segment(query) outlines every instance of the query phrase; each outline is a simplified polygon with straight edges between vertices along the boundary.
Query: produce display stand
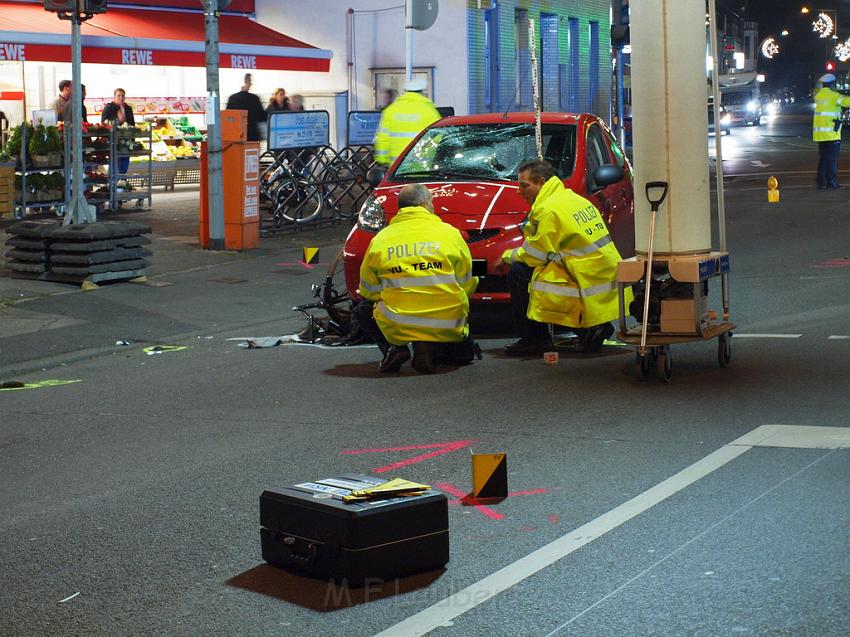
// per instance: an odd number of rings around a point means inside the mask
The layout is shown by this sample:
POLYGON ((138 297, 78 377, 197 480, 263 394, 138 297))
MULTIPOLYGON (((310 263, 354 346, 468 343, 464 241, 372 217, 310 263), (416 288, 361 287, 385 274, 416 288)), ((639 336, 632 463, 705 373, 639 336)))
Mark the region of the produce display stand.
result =
POLYGON ((152 133, 150 129, 144 131, 134 127, 113 129, 110 139, 109 192, 110 209, 116 210, 121 207, 125 201, 136 200, 136 208, 142 208, 146 198, 149 209, 152 205, 152 178, 151 155, 152 133), (118 182, 126 182, 129 172, 121 174, 119 170, 120 159, 127 159, 140 156, 147 159, 140 162, 143 166, 147 164, 147 170, 133 172, 132 190, 128 190, 118 182))
MULTIPOLYGON (((136 200, 136 208, 141 209, 146 199, 149 208, 152 204, 152 193, 151 188, 152 178, 149 160, 144 172, 131 175, 135 185, 128 191, 128 175, 120 174, 118 166, 121 159, 135 157, 150 157, 150 131, 143 131, 134 127, 116 128, 94 125, 83 131, 83 167, 85 176, 86 194, 87 201, 96 207, 99 215, 106 206, 115 211, 123 207, 125 201, 136 200)), ((71 199, 71 169, 70 140, 66 129, 65 152, 66 174, 66 198, 71 199)))
POLYGON ((62 163, 62 153, 52 151, 42 155, 34 155, 30 153, 29 147, 31 139, 28 125, 22 124, 18 129, 20 137, 20 148, 17 161, 18 166, 15 175, 15 182, 16 195, 14 216, 22 219, 29 211, 38 212, 52 212, 59 216, 65 215, 65 190, 67 186, 67 177, 62 163), (39 189, 33 191, 33 184, 39 184, 39 189))

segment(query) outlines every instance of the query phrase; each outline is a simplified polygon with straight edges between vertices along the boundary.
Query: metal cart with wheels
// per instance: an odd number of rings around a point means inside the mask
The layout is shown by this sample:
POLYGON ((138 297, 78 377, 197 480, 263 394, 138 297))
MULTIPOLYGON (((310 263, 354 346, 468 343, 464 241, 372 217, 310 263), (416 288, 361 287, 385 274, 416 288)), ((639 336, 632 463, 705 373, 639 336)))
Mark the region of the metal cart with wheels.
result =
POLYGON ((648 379, 654 368, 659 379, 665 382, 671 381, 673 368, 671 345, 718 338, 717 356, 719 365, 725 368, 731 363, 731 332, 735 327, 728 319, 728 290, 729 254, 723 250, 689 255, 654 255, 653 239, 656 216, 660 206, 666 197, 668 184, 664 182, 648 182, 646 186, 646 195, 651 207, 650 235, 647 255, 623 260, 618 264, 619 326, 618 336, 623 342, 637 347, 635 367, 637 377, 642 380, 648 379), (627 327, 626 317, 630 312, 625 303, 625 288, 635 284, 643 287, 643 310, 641 324, 631 328, 627 327), (708 308, 707 297, 709 279, 720 277, 723 294, 723 321, 716 321, 717 315, 708 308), (657 293, 654 298, 651 291, 666 288, 671 294, 657 293), (661 188, 661 195, 653 197, 650 191, 661 188))

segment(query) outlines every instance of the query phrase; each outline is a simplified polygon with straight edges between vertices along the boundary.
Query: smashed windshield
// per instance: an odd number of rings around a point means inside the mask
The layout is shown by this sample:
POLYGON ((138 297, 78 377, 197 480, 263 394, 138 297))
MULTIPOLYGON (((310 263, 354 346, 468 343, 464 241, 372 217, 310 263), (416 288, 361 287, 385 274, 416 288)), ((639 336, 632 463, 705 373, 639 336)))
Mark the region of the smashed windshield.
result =
MULTIPOLYGON (((527 123, 499 123, 450 126, 432 128, 423 135, 404 157, 392 176, 396 179, 436 179, 517 180, 519 166, 536 156, 534 125, 527 123)), ((572 174, 575 160, 576 130, 575 125, 559 124, 544 124, 542 128, 542 143, 545 159, 551 162, 560 178, 567 178, 572 174)))

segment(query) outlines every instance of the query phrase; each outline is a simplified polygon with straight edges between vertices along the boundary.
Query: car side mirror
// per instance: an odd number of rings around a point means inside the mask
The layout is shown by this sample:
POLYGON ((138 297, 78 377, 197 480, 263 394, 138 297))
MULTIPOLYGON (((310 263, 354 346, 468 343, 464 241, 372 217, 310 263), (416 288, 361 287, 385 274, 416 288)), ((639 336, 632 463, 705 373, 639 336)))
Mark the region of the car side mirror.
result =
POLYGON ((366 180, 371 186, 376 187, 381 183, 385 176, 387 171, 385 167, 379 166, 374 166, 367 171, 366 176, 366 180))
POLYGON ((614 164, 605 164, 597 167, 593 174, 593 180, 596 187, 601 188, 621 181, 624 177, 624 173, 623 168, 614 164))

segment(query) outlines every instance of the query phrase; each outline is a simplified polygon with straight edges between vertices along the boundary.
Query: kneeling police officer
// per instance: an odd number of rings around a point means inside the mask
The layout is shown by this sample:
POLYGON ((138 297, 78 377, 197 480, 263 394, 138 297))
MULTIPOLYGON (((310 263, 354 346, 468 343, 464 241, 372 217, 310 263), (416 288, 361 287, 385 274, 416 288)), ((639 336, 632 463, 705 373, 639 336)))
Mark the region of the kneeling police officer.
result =
POLYGON ((379 367, 382 372, 397 372, 410 357, 409 343, 413 343, 413 367, 421 373, 434 373, 437 363, 460 364, 471 362, 474 356, 481 358, 479 348, 469 335, 469 297, 477 286, 479 278, 472 276, 472 261, 468 246, 457 229, 443 222, 435 213, 430 191, 420 183, 404 186, 398 196, 398 214, 371 241, 361 265, 359 293, 365 300, 356 306, 355 315, 362 331, 376 342, 384 355, 379 367))

